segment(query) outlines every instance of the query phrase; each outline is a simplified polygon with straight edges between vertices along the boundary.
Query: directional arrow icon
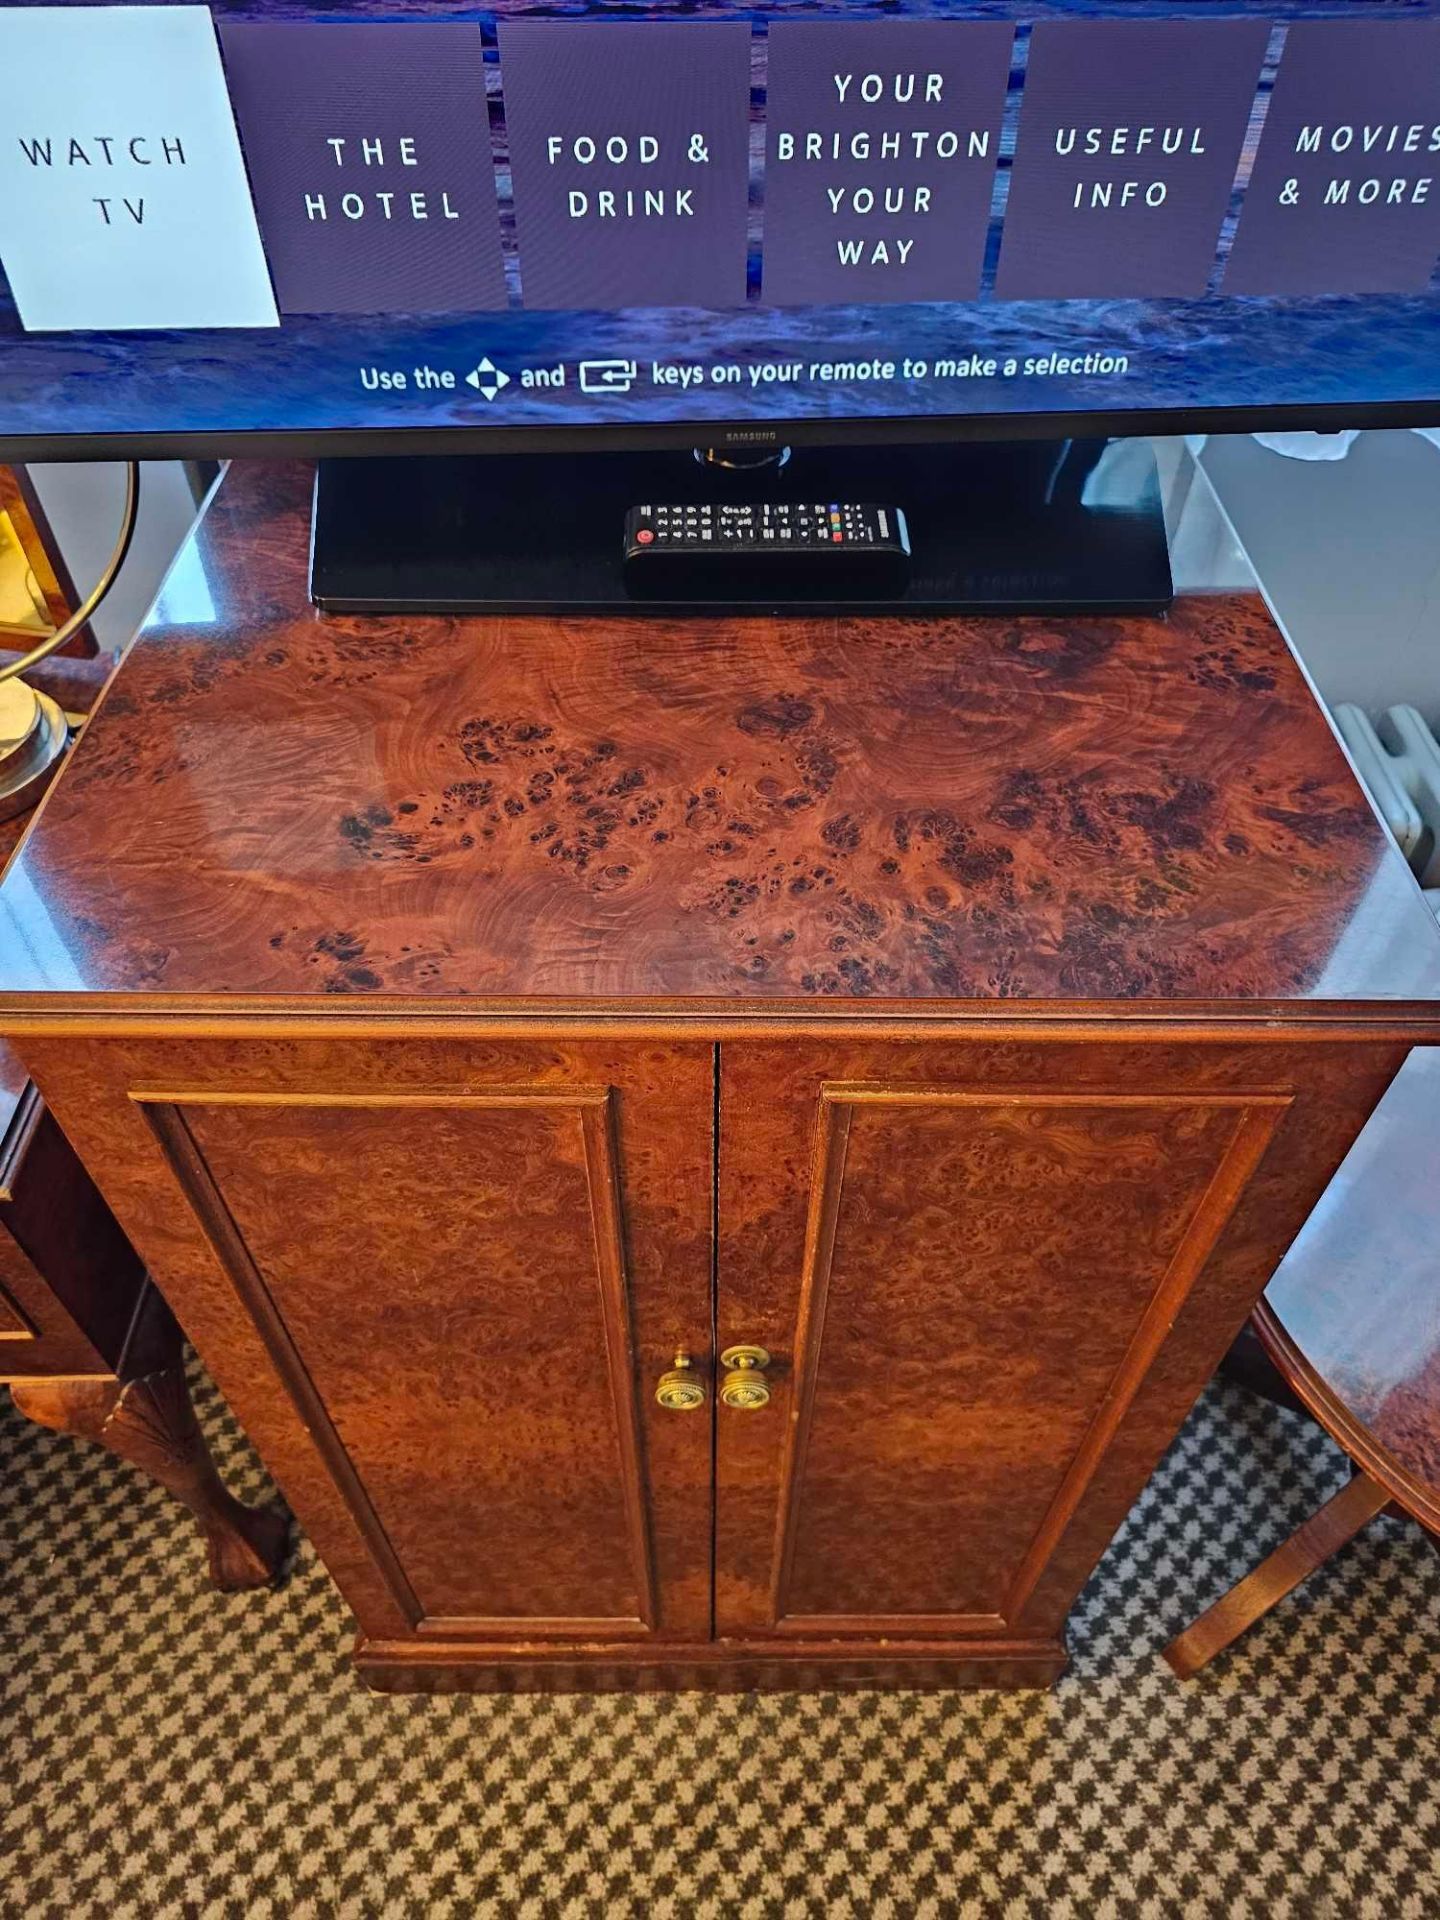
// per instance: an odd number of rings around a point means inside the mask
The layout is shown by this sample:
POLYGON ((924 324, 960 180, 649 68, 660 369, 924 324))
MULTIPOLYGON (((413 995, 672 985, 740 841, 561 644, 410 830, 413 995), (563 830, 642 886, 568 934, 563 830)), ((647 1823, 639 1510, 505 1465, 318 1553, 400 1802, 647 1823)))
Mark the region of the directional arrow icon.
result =
POLYGON ((479 360, 475 368, 465 376, 466 382, 481 393, 487 401, 492 401, 503 388, 510 384, 510 376, 496 366, 487 354, 479 360))

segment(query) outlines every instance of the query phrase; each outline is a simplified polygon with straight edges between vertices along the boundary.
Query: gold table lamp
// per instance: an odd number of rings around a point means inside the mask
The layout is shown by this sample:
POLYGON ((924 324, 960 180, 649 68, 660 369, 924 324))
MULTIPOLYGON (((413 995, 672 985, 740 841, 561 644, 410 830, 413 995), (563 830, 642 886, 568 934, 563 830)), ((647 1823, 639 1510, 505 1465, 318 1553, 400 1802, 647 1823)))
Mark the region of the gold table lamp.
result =
POLYGON ((0 822, 28 809, 43 789, 44 782, 70 740, 70 724, 58 704, 46 694, 28 685, 21 676, 60 648, 85 625, 107 595, 127 557, 136 524, 139 495, 139 466, 134 461, 127 463, 125 503, 117 542, 94 588, 68 620, 29 651, 0 665, 0 822))

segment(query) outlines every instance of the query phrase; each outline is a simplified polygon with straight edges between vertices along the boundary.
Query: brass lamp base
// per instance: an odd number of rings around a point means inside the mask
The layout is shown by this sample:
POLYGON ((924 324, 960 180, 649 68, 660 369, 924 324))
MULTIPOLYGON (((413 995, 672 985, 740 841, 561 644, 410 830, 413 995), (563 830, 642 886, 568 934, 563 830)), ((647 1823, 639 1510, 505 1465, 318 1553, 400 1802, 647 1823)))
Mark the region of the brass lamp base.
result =
POLYGON ((20 813, 36 802, 51 771, 68 743, 69 729, 64 713, 49 696, 38 692, 18 678, 0 682, 0 823, 20 813))

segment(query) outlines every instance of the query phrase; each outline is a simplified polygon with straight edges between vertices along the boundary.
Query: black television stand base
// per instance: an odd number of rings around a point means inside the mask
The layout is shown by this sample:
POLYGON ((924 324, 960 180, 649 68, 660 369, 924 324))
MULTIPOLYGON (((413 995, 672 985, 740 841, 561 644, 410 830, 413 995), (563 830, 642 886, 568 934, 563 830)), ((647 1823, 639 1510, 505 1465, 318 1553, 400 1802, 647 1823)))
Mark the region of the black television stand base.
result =
POLYGON ((731 469, 697 461, 689 451, 322 460, 317 474, 311 588, 317 606, 335 612, 763 613, 1092 611, 1155 612, 1173 595, 1154 456, 1139 444, 1039 440, 1004 444, 796 447, 788 462, 731 469), (627 588, 622 565, 625 511, 642 503, 766 502, 894 503, 906 514, 912 555, 908 584, 901 593, 830 592, 810 580, 734 586, 712 569, 693 588, 666 575, 665 598, 639 597, 627 588))

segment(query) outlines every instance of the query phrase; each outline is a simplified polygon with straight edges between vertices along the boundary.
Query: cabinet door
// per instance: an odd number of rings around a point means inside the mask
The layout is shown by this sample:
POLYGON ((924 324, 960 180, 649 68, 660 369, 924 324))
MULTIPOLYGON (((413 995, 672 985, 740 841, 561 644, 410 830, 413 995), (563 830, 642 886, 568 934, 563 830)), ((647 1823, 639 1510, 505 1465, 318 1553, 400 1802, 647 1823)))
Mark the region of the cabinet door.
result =
POLYGON ((1035 1044, 736 1045, 721 1050, 718 1347, 752 1342, 771 1352, 769 1406, 717 1412, 717 1629, 722 1635, 1020 1637, 1058 1634, 1067 1608, 1401 1056, 1391 1047, 1035 1044))
POLYGON ((94 1048, 87 1069, 111 1089, 107 1103, 61 1081, 70 1069, 37 1055, 37 1067, 87 1130, 85 1147, 181 1319, 326 1556, 368 1634, 496 1641, 560 1638, 605 1642, 710 1632, 710 1416, 661 1411, 652 1386, 684 1345, 702 1370, 710 1364, 713 1057, 710 1048, 444 1043, 416 1038, 402 1043, 115 1044, 94 1048))

